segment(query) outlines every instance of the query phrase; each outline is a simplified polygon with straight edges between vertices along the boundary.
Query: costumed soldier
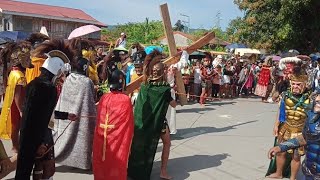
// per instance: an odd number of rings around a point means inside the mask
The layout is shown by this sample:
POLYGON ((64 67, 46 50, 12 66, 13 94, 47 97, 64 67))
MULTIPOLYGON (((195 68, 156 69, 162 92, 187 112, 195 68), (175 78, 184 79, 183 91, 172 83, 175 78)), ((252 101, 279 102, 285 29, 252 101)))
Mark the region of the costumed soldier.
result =
MULTIPOLYGON (((39 50, 35 53, 34 54, 34 49, 35 49, 42 43, 47 40, 49 40, 49 37, 46 35, 39 33, 34 33, 30 35, 30 37, 26 40, 28 41, 32 44, 31 57, 31 61, 34 67, 35 68, 27 68, 26 71, 25 75, 27 83, 30 83, 34 78, 38 77, 41 73, 40 69, 47 58, 44 54, 42 54, 36 53, 40 51, 39 50)), ((49 52, 48 50, 47 52, 49 52)))
POLYGON ((169 106, 175 107, 176 103, 172 98, 170 85, 166 82, 165 65, 161 62, 162 58, 162 54, 158 51, 154 50, 152 53, 147 55, 144 62, 144 81, 141 85, 138 97, 136 101, 134 113, 135 127, 129 160, 128 176, 136 180, 149 180, 158 143, 163 129, 168 130, 168 126, 165 122, 167 110, 169 106))
MULTIPOLYGON (((131 81, 134 81, 140 77, 143 73, 143 63, 146 56, 146 52, 143 50, 144 51, 139 51, 134 53, 132 56, 134 67, 134 72, 131 77, 131 81)), ((139 89, 135 89, 137 90, 134 90, 132 95, 131 97, 131 101, 133 105, 134 105, 138 95, 139 91, 139 89)))
MULTIPOLYGON (((8 78, 7 83, 6 91, 1 114, 0 117, 0 138, 5 139, 11 139, 13 147, 12 149, 13 153, 18 153, 19 147, 19 134, 22 112, 22 108, 24 96, 24 92, 26 84, 25 72, 26 68, 30 68, 34 66, 31 63, 30 57, 30 53, 31 45, 27 42, 23 41, 19 43, 8 43, 2 51, 2 60, 6 63, 9 61, 12 67, 8 78)), ((6 77, 5 73, 3 77, 6 77)))
MULTIPOLYGON (((307 75, 304 74, 301 68, 301 63, 299 64, 295 64, 292 68, 292 73, 293 74, 289 75, 290 81, 290 90, 286 91, 281 94, 281 99, 279 111, 279 115, 278 119, 276 119, 274 127, 274 134, 277 139, 277 143, 281 143, 289 139, 294 138, 301 134, 306 118, 307 118, 306 109, 309 104, 309 98, 310 92, 306 88, 306 83, 308 79, 307 75)), ((268 172, 267 174, 269 178, 281 178, 285 176, 287 177, 290 176, 290 179, 296 179, 296 178, 300 165, 301 156, 304 155, 304 148, 300 148, 295 150, 290 148, 286 153, 279 153, 276 158, 275 161, 271 161, 268 172), (290 168, 289 167, 291 160, 291 175, 289 175, 290 168)))
POLYGON ((71 72, 64 82, 62 88, 55 111, 68 112, 76 115, 80 118, 79 121, 73 122, 70 124, 64 120, 65 118, 55 118, 54 135, 55 140, 60 137, 55 145, 56 162, 62 165, 87 170, 91 169, 92 161, 92 149, 96 115, 95 96, 94 84, 88 76, 89 62, 88 60, 82 57, 82 51, 87 49, 80 49, 87 47, 82 40, 76 39, 71 42, 71 46, 76 52, 76 60, 71 63, 71 72), (71 147, 70 144, 74 144, 71 147))
POLYGON ((109 80, 110 92, 103 95, 99 101, 96 126, 95 131, 93 147, 93 164, 94 180, 104 180, 108 179, 113 180, 127 180, 127 173, 128 161, 133 135, 134 126, 133 111, 132 105, 129 97, 122 92, 125 85, 125 75, 120 70, 116 70, 111 73, 109 80))
POLYGON ((305 150, 306 156, 302 164, 302 170, 305 176, 306 180, 320 180, 320 160, 319 162, 320 156, 320 126, 319 128, 320 120, 320 92, 318 88, 316 93, 313 97, 312 108, 307 112, 308 117, 305 123, 302 134, 301 134, 294 138, 281 143, 277 146, 270 149, 268 155, 270 159, 280 153, 285 152, 291 149, 295 149, 304 146, 305 150))
MULTIPOLYGON (((53 128, 48 125, 57 102, 57 90, 55 86, 56 80, 62 76, 64 64, 69 62, 69 59, 66 54, 58 50, 54 50, 47 53, 48 58, 45 61, 40 69, 41 73, 39 77, 37 77, 28 84, 26 88, 26 96, 25 105, 23 110, 22 123, 20 134, 20 149, 18 155, 18 161, 15 179, 20 180, 30 179, 29 178, 34 165, 34 170, 33 179, 52 179, 55 170, 54 154, 54 150, 53 148, 54 144, 51 129, 53 128)), ((52 47, 52 44, 64 44, 63 40, 60 41, 56 40, 55 41, 42 44, 41 46, 47 46, 52 47)), ((66 113, 70 120, 74 120, 76 119, 75 115, 66 113)), ((66 46, 64 50, 65 52, 68 48, 66 46)), ((64 113, 60 112, 58 116, 64 113)))

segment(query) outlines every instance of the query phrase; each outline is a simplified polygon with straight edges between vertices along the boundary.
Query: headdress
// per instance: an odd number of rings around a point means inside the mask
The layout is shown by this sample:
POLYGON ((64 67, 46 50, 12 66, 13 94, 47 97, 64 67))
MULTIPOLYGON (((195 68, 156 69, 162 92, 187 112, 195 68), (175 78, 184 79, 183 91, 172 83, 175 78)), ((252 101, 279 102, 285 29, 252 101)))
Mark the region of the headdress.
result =
POLYGON ((30 37, 25 40, 28 41, 32 44, 32 46, 35 48, 40 44, 47 40, 49 40, 49 37, 48 36, 41 33, 33 33, 29 36, 30 37))
POLYGON ((161 61, 163 58, 162 54, 159 51, 155 50, 154 51, 147 55, 145 59, 143 68, 144 80, 145 82, 150 81, 158 81, 162 79, 163 81, 164 73, 164 65, 161 61), (160 68, 157 73, 154 73, 153 69, 155 65, 156 65, 159 64, 160 66, 160 68))
POLYGON ((89 50, 85 49, 82 49, 82 57, 85 58, 90 61, 93 60, 95 54, 96 54, 94 50, 90 49, 89 50))
POLYGON ((34 57, 46 59, 47 57, 47 53, 48 53, 54 50, 58 50, 64 53, 68 58, 70 62, 70 63, 74 62, 75 54, 75 52, 71 47, 69 43, 64 41, 65 40, 52 39, 54 40, 47 41, 43 43, 36 47, 36 49, 31 52, 31 56, 34 57))
POLYGON ((296 57, 285 57, 287 58, 282 58, 279 63, 279 69, 284 71, 284 74, 291 74, 293 70, 293 66, 296 64, 302 64, 302 60, 296 57))
POLYGON ((64 70, 61 70, 65 67, 64 65, 65 63, 69 63, 70 61, 66 54, 65 55, 62 51, 56 50, 54 50, 47 53, 48 58, 47 58, 42 66, 44 68, 51 72, 52 74, 57 75, 62 72, 64 70), (59 72, 60 70, 61 72, 59 72))
POLYGON ((292 75, 291 73, 290 77, 290 81, 301 82, 307 83, 308 80, 308 76, 305 74, 304 73, 301 67, 302 66, 296 65, 293 67, 292 75))
POLYGON ((10 62, 11 66, 20 66, 24 68, 31 68, 34 66, 31 64, 30 55, 31 43, 24 41, 22 41, 18 43, 12 42, 14 43, 8 43, 2 51, 1 54, 1 58, 4 62, 5 63, 10 62))
POLYGON ((86 59, 83 55, 83 54, 86 55, 91 54, 90 49, 91 51, 95 48, 93 48, 93 44, 90 41, 81 39, 79 38, 75 38, 71 40, 70 41, 70 45, 71 47, 76 53, 75 61, 70 63, 73 71, 84 75, 88 75, 88 73, 87 71, 89 67, 89 60, 86 59))
POLYGON ((146 55, 145 51, 139 51, 134 53, 133 52, 132 58, 134 66, 142 66, 144 61, 146 57, 146 55))
POLYGON ((125 76, 123 72, 119 70, 115 70, 111 73, 108 84, 109 82, 110 90, 113 91, 122 91, 125 86, 125 76))

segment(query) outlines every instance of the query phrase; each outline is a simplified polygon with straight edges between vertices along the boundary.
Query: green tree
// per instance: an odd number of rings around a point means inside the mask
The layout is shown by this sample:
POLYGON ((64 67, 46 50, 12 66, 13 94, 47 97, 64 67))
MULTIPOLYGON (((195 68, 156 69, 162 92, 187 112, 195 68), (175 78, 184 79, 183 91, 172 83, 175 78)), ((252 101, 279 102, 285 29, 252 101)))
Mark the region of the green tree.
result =
POLYGON ((148 17, 144 22, 131 23, 133 22, 125 23, 127 24, 118 25, 114 28, 110 29, 104 29, 102 32, 103 36, 106 36, 107 41, 115 42, 119 37, 121 32, 125 32, 127 35, 127 41, 129 46, 133 43, 138 42, 144 44, 152 44, 156 41, 155 40, 164 35, 163 27, 162 25, 162 21, 150 21, 149 21, 148 17))
POLYGON ((243 18, 238 18, 231 22, 227 31, 231 40, 245 43, 250 46, 256 48, 262 48, 276 52, 276 51, 281 50, 296 49, 304 53, 310 53, 320 49, 320 41, 317 40, 320 38, 320 18, 318 14, 320 7, 320 0, 233 0, 245 14, 243 18))

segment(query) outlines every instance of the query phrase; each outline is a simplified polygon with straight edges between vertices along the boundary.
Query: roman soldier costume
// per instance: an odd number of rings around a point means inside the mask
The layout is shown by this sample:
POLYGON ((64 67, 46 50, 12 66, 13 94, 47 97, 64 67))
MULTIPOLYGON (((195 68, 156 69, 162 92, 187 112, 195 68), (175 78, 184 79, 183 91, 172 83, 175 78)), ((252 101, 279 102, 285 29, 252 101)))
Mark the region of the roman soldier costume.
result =
MULTIPOLYGON (((302 61, 295 57, 289 57, 292 59, 288 67, 291 68, 287 72, 288 76, 290 80, 290 89, 289 89, 281 94, 280 106, 279 111, 279 116, 276 122, 276 126, 278 126, 278 134, 275 145, 296 137, 302 134, 303 127, 307 118, 306 108, 307 108, 310 102, 309 97, 311 92, 306 89, 306 83, 308 79, 307 75, 305 75, 300 66, 302 64, 298 63, 292 65, 291 62, 293 61, 300 62, 302 61)), ((296 150, 292 149, 288 149, 288 154, 285 167, 284 166, 283 177, 290 177, 290 162, 291 158, 294 154, 301 156, 305 154, 303 147, 296 150), (295 154, 293 151, 297 151, 295 154)), ((273 159, 270 164, 267 175, 273 174, 276 170, 276 159, 273 159)))
MULTIPOLYGON (((69 63, 69 59, 66 54, 58 50, 54 50, 46 53, 48 57, 45 61, 40 69, 41 73, 39 77, 37 77, 28 84, 26 88, 26 99, 22 119, 22 125, 20 133, 20 149, 18 155, 18 161, 15 179, 20 180, 29 179, 35 162, 40 160, 53 160, 54 158, 53 139, 51 129, 53 128, 49 122, 53 113, 57 100, 57 90, 55 86, 55 82, 62 74, 65 63, 69 63), (37 153, 40 146, 44 146, 46 153, 42 154, 37 153)), ((40 46, 46 46, 57 45, 64 42, 56 40, 56 41, 44 43, 40 46)), ((62 50, 66 51, 67 47, 62 50)))
POLYGON ((133 136, 134 125, 133 110, 131 103, 130 98, 122 92, 125 84, 125 75, 120 70, 116 70, 111 73, 111 77, 109 79, 110 92, 103 95, 99 101, 97 119, 94 138, 93 149, 93 164, 94 180, 101 180, 110 179, 119 180, 127 180, 127 171, 129 155, 133 136))
POLYGON ((273 148, 269 151, 270 157, 274 155, 279 152, 283 152, 287 151, 291 149, 299 148, 304 146, 306 155, 305 159, 302 164, 302 170, 305 176, 306 180, 320 180, 320 160, 319 162, 320 156, 319 154, 320 150, 320 126, 319 128, 320 120, 320 92, 318 88, 317 91, 313 97, 311 98, 312 102, 311 101, 312 106, 310 110, 308 110, 307 115, 307 119, 305 122, 302 134, 297 137, 281 143, 277 146, 273 148))
MULTIPOLYGON (((41 74, 40 69, 47 58, 44 54, 38 53, 44 51, 40 48, 38 48, 37 51, 32 51, 31 56, 31 61, 34 68, 27 68, 26 71, 25 75, 27 83, 31 83, 30 82, 41 74)), ((46 35, 39 33, 34 33, 30 35, 30 37, 26 40, 29 41, 32 45, 32 49, 36 49, 40 44, 47 40, 49 40, 49 37, 46 35)), ((45 51, 48 52, 50 51, 45 51)))
MULTIPOLYGON (((28 42, 21 42, 19 43, 11 43, 6 46, 2 51, 2 58, 5 64, 9 61, 12 67, 7 82, 6 92, 0 117, 0 138, 5 139, 12 139, 14 153, 17 153, 18 149, 19 139, 19 133, 22 110, 22 107, 24 95, 24 87, 26 86, 25 69, 33 67, 31 63, 30 56, 30 51, 31 47, 28 42)), ((4 73, 4 79, 6 76, 4 73)))

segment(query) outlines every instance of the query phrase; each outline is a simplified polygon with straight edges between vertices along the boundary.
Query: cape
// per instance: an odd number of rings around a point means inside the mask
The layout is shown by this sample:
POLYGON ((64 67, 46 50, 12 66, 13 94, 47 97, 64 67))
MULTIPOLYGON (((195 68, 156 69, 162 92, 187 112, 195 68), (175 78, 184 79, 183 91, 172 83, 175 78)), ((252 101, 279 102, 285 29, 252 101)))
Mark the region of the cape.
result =
MULTIPOLYGON (((291 174, 291 166, 290 164, 292 159, 291 154, 290 156, 287 152, 286 156, 286 160, 284 166, 283 172, 282 174, 283 178, 290 178, 291 174)), ((267 172, 265 176, 268 176, 276 172, 277 168, 276 163, 276 158, 272 158, 269 164, 269 166, 267 172)), ((277 146, 277 137, 276 137, 274 142, 274 146, 277 146)))
POLYGON ((16 176, 15 179, 20 180, 29 179, 32 171, 35 160, 36 155, 36 151, 43 141, 44 136, 48 129, 48 124, 55 107, 57 98, 57 94, 55 86, 49 80, 45 78, 40 76, 35 79, 28 84, 26 88, 26 100, 24 106, 22 120, 22 124, 20 132, 20 142, 19 154, 17 162, 16 176))
POLYGON ((26 72, 25 74, 27 83, 29 83, 34 79, 39 76, 40 76, 41 72, 40 69, 45 61, 45 59, 43 58, 32 57, 32 59, 31 57, 32 63, 34 67, 35 68, 28 68, 27 67, 26 72))
POLYGON ((79 74, 71 73, 66 79, 62 87, 61 93, 57 103, 56 110, 62 112, 66 112, 75 114, 80 117, 80 120, 71 123, 67 130, 66 127, 70 121, 55 119, 54 132, 54 138, 55 140, 61 135, 55 145, 56 162, 62 165, 84 169, 90 169, 92 160, 92 147, 95 123, 96 110, 94 96, 94 86, 92 82, 88 77, 79 74), (62 134, 65 129, 66 131, 62 134))
POLYGON ((113 180, 127 180, 127 171, 129 155, 132 140, 133 136, 134 127, 133 110, 130 99, 128 96, 122 93, 110 92, 111 93, 104 94, 99 101, 97 119, 94 138, 93 149, 93 171, 95 180, 104 180, 108 179, 113 180))
POLYGON ((270 68, 264 67, 262 67, 262 70, 261 70, 257 85, 255 91, 255 95, 257 95, 261 97, 265 97, 266 96, 267 88, 268 87, 271 76, 271 73, 270 68))
POLYGON ((14 100, 14 95, 16 86, 19 85, 25 86, 26 82, 25 77, 22 71, 18 70, 12 70, 9 75, 8 80, 5 96, 4 100, 0 117, 0 138, 3 139, 11 139, 12 126, 11 119, 11 106, 14 100))
POLYGON ((165 116, 170 102, 172 100, 170 92, 171 89, 168 83, 164 82, 165 83, 153 84, 141 84, 140 91, 136 103, 134 113, 135 124, 134 135, 132 143, 131 152, 129 160, 128 176, 135 180, 149 180, 151 174, 154 158, 162 129, 164 125, 165 116))

